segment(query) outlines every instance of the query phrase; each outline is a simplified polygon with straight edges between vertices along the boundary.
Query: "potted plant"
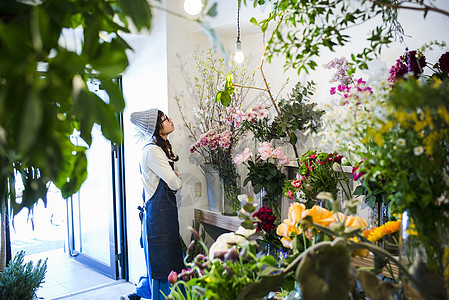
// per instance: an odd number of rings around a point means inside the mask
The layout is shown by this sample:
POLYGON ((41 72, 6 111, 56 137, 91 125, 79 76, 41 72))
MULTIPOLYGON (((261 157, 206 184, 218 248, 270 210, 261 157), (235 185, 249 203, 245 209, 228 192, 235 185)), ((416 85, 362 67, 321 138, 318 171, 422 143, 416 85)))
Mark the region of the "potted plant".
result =
POLYGON ((21 251, 16 254, 14 258, 8 265, 4 271, 0 273, 0 299, 17 300, 31 300, 36 299, 36 291, 44 281, 44 279, 47 267, 47 258, 43 262, 40 258, 34 267, 32 261, 25 263, 24 262, 25 251, 21 251))

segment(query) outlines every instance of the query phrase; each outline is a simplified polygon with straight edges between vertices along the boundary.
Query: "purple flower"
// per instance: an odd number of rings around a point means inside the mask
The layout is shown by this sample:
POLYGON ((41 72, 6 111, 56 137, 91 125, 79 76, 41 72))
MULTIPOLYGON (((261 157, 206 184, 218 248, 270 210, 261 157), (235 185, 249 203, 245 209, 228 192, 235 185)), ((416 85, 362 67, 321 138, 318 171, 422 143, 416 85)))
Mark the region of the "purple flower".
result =
POLYGON ((395 82, 399 79, 403 79, 405 74, 410 73, 414 76, 417 77, 423 72, 423 68, 427 65, 426 59, 424 55, 417 55, 417 50, 413 50, 407 52, 398 59, 396 60, 396 64, 390 68, 390 77, 387 79, 391 82, 395 82))

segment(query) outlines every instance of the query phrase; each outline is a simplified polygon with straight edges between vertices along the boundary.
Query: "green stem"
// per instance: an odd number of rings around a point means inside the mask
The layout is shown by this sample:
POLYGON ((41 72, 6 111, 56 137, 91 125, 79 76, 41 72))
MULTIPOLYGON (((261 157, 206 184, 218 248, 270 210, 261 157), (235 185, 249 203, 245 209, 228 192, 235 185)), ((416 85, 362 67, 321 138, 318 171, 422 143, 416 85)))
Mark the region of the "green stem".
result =
POLYGON ((287 274, 297 267, 297 266, 301 261, 302 259, 306 257, 309 252, 318 250, 325 247, 329 246, 333 243, 332 242, 324 241, 314 245, 307 249, 303 252, 294 260, 282 271, 281 272, 285 274, 287 274))

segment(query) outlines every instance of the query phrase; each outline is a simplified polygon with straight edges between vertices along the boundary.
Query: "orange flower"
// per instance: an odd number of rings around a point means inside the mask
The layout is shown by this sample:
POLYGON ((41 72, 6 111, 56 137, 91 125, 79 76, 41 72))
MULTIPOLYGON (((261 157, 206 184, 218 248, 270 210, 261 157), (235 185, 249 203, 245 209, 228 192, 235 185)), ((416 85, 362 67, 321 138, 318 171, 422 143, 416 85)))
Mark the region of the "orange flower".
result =
MULTIPOLYGON (((362 248, 364 249, 358 249, 352 252, 351 256, 353 257, 358 256, 362 258, 365 258, 369 256, 369 251, 370 250, 362 248)), ((356 243, 360 242, 359 241, 357 237, 354 237, 352 238, 349 239, 353 241, 356 243)))
POLYGON ((305 211, 303 217, 307 216, 308 215, 312 217, 314 223, 324 226, 328 227, 331 223, 335 222, 335 219, 332 212, 326 209, 316 205, 312 207, 312 208, 305 211))
POLYGON ((384 235, 391 234, 392 234, 398 231, 400 227, 400 222, 398 221, 390 221, 388 222, 387 222, 381 226, 372 229, 368 232, 364 232, 365 237, 371 242, 375 242, 381 239, 384 235))
POLYGON ((303 217, 303 216, 305 209, 306 209, 304 204, 295 202, 290 205, 288 212, 288 217, 292 222, 292 223, 296 225, 303 217))
POLYGON ((367 222, 362 218, 358 216, 348 216, 345 221, 345 225, 348 227, 354 228, 358 228, 362 230, 363 230, 366 228, 367 224, 367 222))
POLYGON ((302 229, 298 227, 298 222, 302 219, 305 208, 305 204, 294 203, 290 205, 288 213, 288 219, 286 219, 277 227, 276 231, 277 235, 282 236, 281 241, 284 247, 291 248, 292 246, 292 241, 291 236, 298 235, 302 233, 302 229))
POLYGON ((384 234, 391 234, 396 232, 399 231, 400 227, 400 222, 398 221, 388 221, 390 222, 386 222, 383 226, 384 226, 384 234))
POLYGON ((368 238, 373 229, 373 228, 365 230, 364 229, 363 233, 366 239, 367 238, 368 238))

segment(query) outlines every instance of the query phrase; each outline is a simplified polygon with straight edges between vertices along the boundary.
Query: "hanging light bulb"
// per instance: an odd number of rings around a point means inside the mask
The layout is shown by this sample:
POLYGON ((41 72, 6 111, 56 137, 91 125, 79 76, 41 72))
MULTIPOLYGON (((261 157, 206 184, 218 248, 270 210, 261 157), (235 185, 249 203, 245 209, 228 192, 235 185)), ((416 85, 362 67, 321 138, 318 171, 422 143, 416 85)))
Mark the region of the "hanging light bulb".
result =
MULTIPOLYGON (((240 34, 239 17, 240 5, 238 5, 237 22, 237 32, 238 30, 237 39, 235 45, 236 51, 234 55, 234 61, 239 64, 242 63, 243 63, 245 57, 241 49, 240 34)), ((240 1, 237 3, 240 4, 240 1)))
POLYGON ((186 13, 193 16, 198 14, 202 11, 203 7, 203 5, 202 0, 185 0, 184 5, 184 9, 186 13))
POLYGON ((235 45, 236 51, 234 55, 234 61, 237 63, 243 63, 244 59, 245 58, 243 53, 241 49, 241 42, 238 40, 237 40, 235 45))

